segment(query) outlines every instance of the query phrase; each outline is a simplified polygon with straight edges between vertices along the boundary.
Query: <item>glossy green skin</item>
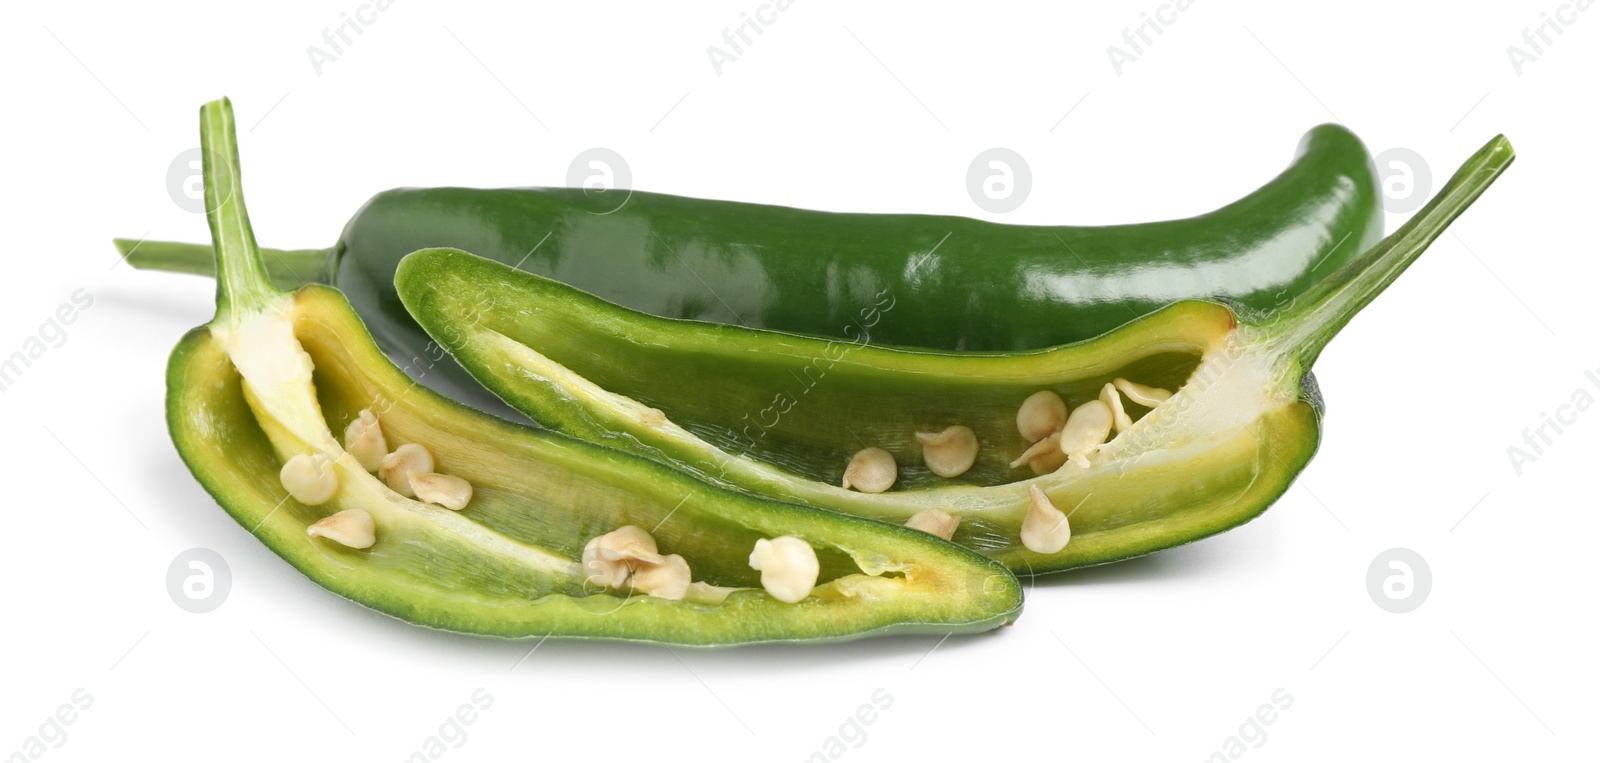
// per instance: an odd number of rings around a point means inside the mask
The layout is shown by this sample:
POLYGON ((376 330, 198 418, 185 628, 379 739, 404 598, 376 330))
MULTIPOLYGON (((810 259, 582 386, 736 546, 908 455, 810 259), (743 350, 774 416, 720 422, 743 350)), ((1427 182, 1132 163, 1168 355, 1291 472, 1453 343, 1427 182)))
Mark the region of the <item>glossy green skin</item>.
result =
MULTIPOLYGON (((608 301, 649 314, 853 340, 868 336, 873 344, 953 350, 1011 350, 1041 348, 1091 338, 1183 298, 1226 298, 1250 310, 1276 307, 1335 271, 1382 236, 1382 214, 1372 160, 1359 138, 1331 123, 1307 131, 1292 164, 1280 175, 1239 201, 1198 217, 1155 223, 1090 227, 1009 225, 951 216, 835 213, 627 191, 594 192, 565 188, 505 189, 396 189, 375 195, 350 221, 332 251, 270 252, 266 263, 275 283, 290 287, 309 281, 331 282, 349 297, 383 349, 431 388, 487 408, 504 410, 448 358, 440 355, 394 294, 393 278, 401 257, 430 246, 457 248, 574 286, 608 301)), ((120 242, 135 266, 207 273, 209 255, 189 245, 120 242)))
POLYGON ((366 317, 381 313, 387 327, 413 326, 394 292, 393 277, 400 258, 423 247, 454 247, 574 286, 611 302, 650 314, 829 337, 857 338, 861 311, 883 293, 894 298, 895 310, 869 332, 875 344, 966 350, 1016 350, 1058 345, 1093 337, 1182 298, 1227 297, 1256 309, 1274 308, 1381 238, 1382 219, 1370 159, 1358 138, 1334 124, 1310 130, 1296 162, 1275 180, 1238 202, 1200 217, 1158 223, 1093 227, 1007 225, 953 216, 837 213, 624 191, 586 194, 582 189, 399 189, 380 193, 359 211, 342 234, 336 284, 366 317))
POLYGON ((1184 298, 1227 297, 1252 308, 1269 309, 1298 294, 1382 237, 1382 215, 1372 162, 1361 140, 1338 125, 1322 125, 1306 133, 1294 164, 1251 195, 1213 212, 1184 220, 1096 227, 1007 225, 954 216, 836 213, 625 191, 586 194, 582 189, 397 189, 378 194, 355 215, 341 236, 335 284, 351 299, 385 349, 426 347, 427 340, 396 297, 392 281, 400 258, 423 247, 455 247, 559 281, 642 313, 829 337, 858 338, 865 328, 874 344, 964 350, 1031 350, 1090 338, 1184 298), (892 298, 895 309, 875 326, 863 327, 861 314, 882 295, 892 298))

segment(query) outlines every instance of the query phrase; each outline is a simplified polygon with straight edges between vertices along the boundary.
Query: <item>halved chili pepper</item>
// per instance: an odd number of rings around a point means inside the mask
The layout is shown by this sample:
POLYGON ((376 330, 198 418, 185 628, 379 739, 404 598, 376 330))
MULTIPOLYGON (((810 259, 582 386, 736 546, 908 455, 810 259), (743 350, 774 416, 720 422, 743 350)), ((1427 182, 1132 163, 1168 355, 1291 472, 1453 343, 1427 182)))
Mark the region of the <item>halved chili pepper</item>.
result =
MULTIPOLYGON (((552 428, 682 468, 749 492, 942 531, 958 520, 952 539, 1023 572, 1045 572, 1113 561, 1189 542, 1231 528, 1256 516, 1284 492, 1312 456, 1320 437, 1321 401, 1309 369, 1324 346, 1355 314, 1394 280, 1514 159, 1510 142, 1498 136, 1468 160, 1440 193, 1398 231, 1285 305, 1268 312, 1232 309, 1216 302, 1182 301, 1093 340, 1049 349, 1007 353, 968 353, 899 349, 651 316, 615 305, 577 289, 454 249, 421 250, 403 260, 396 276, 399 294, 420 324, 480 381, 516 409, 552 428), (470 313, 462 295, 495 294, 496 309, 470 313)), ((898 320, 898 306, 880 314, 884 326, 898 320)))
POLYGON ((395 617, 436 628, 500 636, 596 637, 702 645, 856 637, 888 633, 985 631, 1016 618, 1022 604, 1019 584, 1003 567, 976 554, 910 530, 723 490, 637 457, 489 417, 419 387, 380 354, 345 297, 329 287, 309 284, 290 295, 268 284, 240 193, 232 107, 223 99, 201 109, 206 204, 220 271, 215 319, 184 336, 168 363, 167 418, 175 446, 195 476, 224 509, 280 556, 323 587, 395 617))
MULTIPOLYGON (((1182 220, 1097 227, 1007 225, 953 216, 834 213, 627 191, 598 192, 568 188, 496 189, 397 189, 377 194, 350 220, 338 242, 327 250, 264 251, 269 278, 287 289, 309 282, 330 283, 345 293, 390 357, 423 357, 429 342, 394 295, 393 276, 401 257, 426 247, 456 247, 572 285, 616 303, 656 315, 855 340, 868 333, 876 344, 970 350, 1028 350, 1091 338, 1183 298, 1229 297, 1258 310, 1281 306, 1381 238, 1383 222, 1372 159, 1359 139, 1341 126, 1324 124, 1307 132, 1290 167, 1250 195, 1208 214, 1182 220), (895 319, 866 327, 861 310, 877 302, 894 305, 895 319)), ((210 274, 213 254, 206 245, 119 240, 117 246, 135 267, 210 274)), ((445 357, 423 382, 451 396, 491 408, 495 401, 445 357)))

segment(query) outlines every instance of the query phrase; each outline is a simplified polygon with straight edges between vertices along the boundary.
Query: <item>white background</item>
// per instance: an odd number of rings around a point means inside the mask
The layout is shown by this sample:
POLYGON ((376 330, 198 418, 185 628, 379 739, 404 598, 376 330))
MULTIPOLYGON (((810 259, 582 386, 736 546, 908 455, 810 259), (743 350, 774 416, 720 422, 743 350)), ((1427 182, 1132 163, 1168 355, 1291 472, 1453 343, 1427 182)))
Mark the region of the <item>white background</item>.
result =
POLYGON ((1312 6, 1199 0, 1118 75, 1105 52, 1159 2, 1009 5, 934 17, 925 5, 796 3, 718 75, 705 52, 760 2, 490 5, 399 0, 318 75, 305 51, 359 4, 195 2, 12 5, 0 30, 6 169, 0 356, 18 349, 79 288, 94 298, 66 335, 0 396, 5 466, 0 756, 12 755, 80 687, 94 699, 41 759, 406 760, 479 688, 494 700, 440 760, 807 760, 880 688, 894 699, 839 760, 993 759, 1206 760, 1280 687, 1294 700, 1241 760, 1573 760, 1595 749, 1594 480, 1600 413, 1584 413, 1518 476, 1506 452, 1581 387, 1600 397, 1583 372, 1600 366, 1596 305, 1594 90, 1600 10, 1586 11, 1518 75, 1506 51, 1559 3, 1350 2, 1312 6), (888 639, 842 645, 701 651, 629 645, 497 642, 430 632, 385 618, 315 588, 228 518, 191 479, 166 437, 162 416, 165 356, 184 331, 211 318, 212 283, 119 265, 112 236, 206 241, 206 223, 168 196, 167 166, 197 142, 197 106, 222 94, 234 98, 254 227, 265 246, 326 246, 368 195, 397 185, 561 185, 577 152, 602 145, 626 157, 637 189, 826 209, 964 214, 1021 223, 1107 223, 1193 215, 1237 198, 1283 168, 1304 129, 1337 118, 1379 150, 1405 147, 1427 159, 1436 185, 1495 132, 1511 136, 1521 159, 1431 251, 1336 340, 1316 368, 1329 405, 1323 449, 1296 486, 1261 519, 1221 537, 1145 559, 1038 581, 1016 626, 981 637, 888 639), (1016 212, 988 216, 966 194, 967 163, 993 145, 1017 150, 1032 167, 1033 192, 1016 212), (175 607, 164 586, 169 562, 194 546, 216 550, 232 569, 233 589, 219 610, 198 616, 175 607), (1392 546, 1421 553, 1435 579, 1427 602, 1409 615, 1383 612, 1366 593, 1367 565, 1392 546))

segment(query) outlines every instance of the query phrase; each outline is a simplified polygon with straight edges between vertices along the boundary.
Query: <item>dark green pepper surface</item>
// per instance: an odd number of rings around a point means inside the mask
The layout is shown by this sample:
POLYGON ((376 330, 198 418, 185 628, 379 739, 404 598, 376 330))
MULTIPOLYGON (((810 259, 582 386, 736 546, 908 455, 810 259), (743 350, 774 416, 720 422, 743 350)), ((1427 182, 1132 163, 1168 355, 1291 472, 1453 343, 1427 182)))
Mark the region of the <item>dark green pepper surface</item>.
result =
MULTIPOLYGON (((1278 307, 1332 273, 1382 237, 1382 210, 1373 163, 1362 141, 1341 126, 1324 124, 1307 132, 1290 167, 1252 194, 1212 212, 1183 220, 1095 227, 1009 225, 953 216, 835 213, 620 190, 603 192, 564 188, 504 189, 396 189, 375 195, 352 219, 332 250, 263 251, 271 280, 287 289, 312 281, 334 284, 349 298, 385 351, 402 360, 439 355, 396 297, 393 280, 399 260, 414 250, 432 247, 456 247, 572 286, 648 314, 900 346, 950 350, 1029 350, 1091 338, 1182 299, 1223 297, 1259 311, 1278 307)), ((118 241, 129 261, 139 267, 210 274, 212 255, 206 245, 118 241)), ((496 408, 495 402, 448 358, 440 358, 423 382, 453 397, 496 408)))

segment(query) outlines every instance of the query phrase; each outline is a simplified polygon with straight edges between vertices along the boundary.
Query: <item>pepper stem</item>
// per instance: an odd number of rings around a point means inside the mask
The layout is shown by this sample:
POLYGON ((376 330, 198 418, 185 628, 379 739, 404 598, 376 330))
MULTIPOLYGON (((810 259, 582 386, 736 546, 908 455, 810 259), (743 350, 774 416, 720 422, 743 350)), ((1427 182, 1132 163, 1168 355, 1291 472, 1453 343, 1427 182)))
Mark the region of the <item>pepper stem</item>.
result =
POLYGON ((239 180, 240 171, 233 112, 229 100, 224 98, 205 104, 201 109, 201 143, 203 158, 204 199, 216 257, 218 275, 217 300, 218 317, 252 312, 262 309, 270 298, 281 293, 268 280, 249 221, 239 180))
MULTIPOLYGON (((206 244, 117 238, 112 240, 122 258, 135 269, 190 274, 211 277, 215 276, 215 258, 213 246, 206 244)), ((291 290, 310 283, 332 285, 335 259, 334 249, 314 249, 286 250, 259 248, 269 281, 280 289, 291 290)))
POLYGON ((1514 160, 1516 154, 1505 135, 1497 135, 1470 157, 1433 198, 1396 231, 1291 302, 1271 312, 1256 326, 1289 354, 1297 357, 1301 368, 1309 368, 1331 339, 1360 311, 1402 274, 1498 177, 1514 160))

